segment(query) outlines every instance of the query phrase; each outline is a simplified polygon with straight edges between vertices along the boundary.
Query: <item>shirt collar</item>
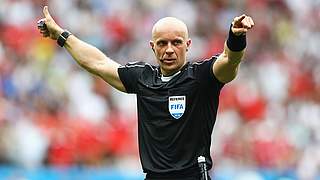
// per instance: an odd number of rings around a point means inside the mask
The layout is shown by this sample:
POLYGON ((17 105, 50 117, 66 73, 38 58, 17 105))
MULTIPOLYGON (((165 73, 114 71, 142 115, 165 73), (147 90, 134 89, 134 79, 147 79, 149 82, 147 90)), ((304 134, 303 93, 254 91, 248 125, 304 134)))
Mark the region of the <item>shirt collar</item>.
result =
POLYGON ((161 75, 161 78, 162 82, 169 82, 172 78, 176 76, 180 73, 182 72, 180 71, 179 71, 174 74, 170 76, 165 76, 161 75))

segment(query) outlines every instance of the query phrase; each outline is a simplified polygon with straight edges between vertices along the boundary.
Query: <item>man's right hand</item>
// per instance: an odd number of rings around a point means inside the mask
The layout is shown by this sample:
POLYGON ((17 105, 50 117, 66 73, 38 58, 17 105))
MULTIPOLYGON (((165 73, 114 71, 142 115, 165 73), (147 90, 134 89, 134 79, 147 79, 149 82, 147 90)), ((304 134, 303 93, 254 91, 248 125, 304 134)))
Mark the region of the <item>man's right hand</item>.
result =
MULTIPOLYGON (((105 54, 95 47, 77 38, 77 37, 73 35, 68 38, 64 47, 78 64, 89 72, 99 76, 105 81, 115 88, 123 92, 127 92, 119 76, 118 72, 119 64, 106 56, 105 54)), ((44 22, 46 26, 42 26, 38 22, 38 28, 40 32, 44 37, 48 37, 54 40, 57 40, 59 36, 63 33, 64 29, 61 28, 54 20, 51 16, 48 10, 47 5, 43 9, 44 18, 40 20, 44 22)))
POLYGON ((43 10, 44 18, 40 19, 38 22, 38 28, 43 36, 44 37, 48 37, 54 40, 57 40, 60 35, 64 30, 58 25, 56 23, 52 17, 51 16, 48 10, 48 6, 44 6, 43 10), (43 26, 39 26, 39 24, 42 22, 44 22, 45 25, 43 26))

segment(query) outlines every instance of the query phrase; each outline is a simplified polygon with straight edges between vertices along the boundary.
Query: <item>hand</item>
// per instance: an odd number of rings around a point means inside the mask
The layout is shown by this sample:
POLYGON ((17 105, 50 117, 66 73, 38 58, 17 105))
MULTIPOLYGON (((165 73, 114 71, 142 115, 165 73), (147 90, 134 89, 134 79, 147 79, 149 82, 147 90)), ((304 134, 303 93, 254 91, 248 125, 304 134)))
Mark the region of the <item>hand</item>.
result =
POLYGON ((232 23, 232 27, 231 29, 234 34, 239 36, 244 34, 250 29, 254 26, 254 23, 251 17, 244 14, 242 15, 234 18, 234 19, 232 23))
POLYGON ((54 20, 51 16, 48 10, 48 6, 45 6, 43 9, 43 13, 45 17, 44 18, 39 20, 38 23, 38 28, 43 36, 44 37, 48 37, 54 40, 56 40, 64 30, 59 26, 56 24, 54 20))

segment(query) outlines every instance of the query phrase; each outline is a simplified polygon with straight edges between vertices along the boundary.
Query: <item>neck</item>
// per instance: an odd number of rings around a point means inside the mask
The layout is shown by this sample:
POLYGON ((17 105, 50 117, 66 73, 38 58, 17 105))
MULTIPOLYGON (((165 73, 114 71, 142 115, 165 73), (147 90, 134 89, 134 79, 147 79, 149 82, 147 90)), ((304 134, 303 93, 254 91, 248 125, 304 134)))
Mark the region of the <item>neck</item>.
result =
POLYGON ((178 71, 173 71, 169 73, 165 73, 162 71, 161 70, 162 76, 163 77, 169 77, 174 75, 179 72, 180 72, 180 69, 176 70, 178 71))
POLYGON ((168 72, 164 71, 160 66, 160 69, 162 76, 166 77, 171 76, 175 74, 181 70, 186 64, 188 62, 185 61, 184 63, 180 68, 173 71, 168 72))

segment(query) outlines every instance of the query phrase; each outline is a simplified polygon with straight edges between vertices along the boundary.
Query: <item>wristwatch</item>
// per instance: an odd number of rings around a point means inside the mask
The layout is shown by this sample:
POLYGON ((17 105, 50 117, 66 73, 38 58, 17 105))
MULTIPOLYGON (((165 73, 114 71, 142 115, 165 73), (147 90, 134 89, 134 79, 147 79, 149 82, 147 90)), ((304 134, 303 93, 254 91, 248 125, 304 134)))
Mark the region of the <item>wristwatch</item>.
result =
POLYGON ((65 31, 61 33, 57 40, 57 44, 61 47, 63 47, 67 39, 70 35, 72 35, 72 33, 71 33, 67 30, 63 30, 65 31))

